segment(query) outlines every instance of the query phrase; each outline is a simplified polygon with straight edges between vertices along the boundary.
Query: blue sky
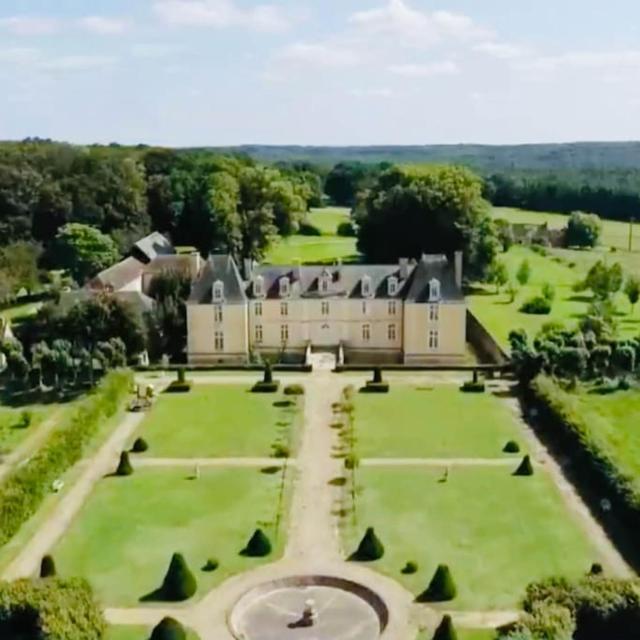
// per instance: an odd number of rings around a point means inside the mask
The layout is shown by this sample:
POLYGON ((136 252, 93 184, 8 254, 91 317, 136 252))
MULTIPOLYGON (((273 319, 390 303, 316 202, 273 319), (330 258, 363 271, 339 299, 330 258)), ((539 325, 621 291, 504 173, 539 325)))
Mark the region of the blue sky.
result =
POLYGON ((0 139, 38 136, 80 142, 157 143, 177 146, 255 143, 276 144, 415 144, 467 142, 502 143, 640 139, 640 3, 633 0, 440 0, 56 0, 3 0, 0 4, 0 139))

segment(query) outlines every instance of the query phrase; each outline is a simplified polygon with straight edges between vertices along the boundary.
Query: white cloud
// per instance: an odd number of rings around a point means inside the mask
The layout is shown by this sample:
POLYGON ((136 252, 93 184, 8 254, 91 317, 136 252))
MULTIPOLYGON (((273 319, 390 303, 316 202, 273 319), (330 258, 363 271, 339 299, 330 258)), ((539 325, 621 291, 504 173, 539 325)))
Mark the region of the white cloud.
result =
POLYGON ((90 32, 102 35, 118 35, 127 31, 130 26, 130 22, 125 19, 107 17, 103 16, 94 15, 85 17, 78 19, 78 25, 82 28, 90 32))
POLYGON ((60 25, 59 21, 51 18, 34 16, 10 16, 12 17, 0 18, 0 29, 6 30, 15 35, 24 36, 48 35, 57 31, 60 25))
POLYGON ((113 65, 117 62, 117 58, 112 56, 77 55, 71 56, 63 56, 55 58, 42 62, 37 66, 41 69, 51 71, 82 71, 108 67, 113 65))
POLYGON ((168 56, 181 50, 181 47, 174 45, 155 43, 136 43, 131 48, 131 52, 133 56, 137 58, 156 59, 168 56))
POLYGON ((36 48, 10 47, 11 48, 0 49, 0 62, 8 62, 14 64, 28 64, 36 61, 40 57, 40 53, 36 48))
POLYGON ((419 64, 397 64, 388 66, 388 70, 394 74, 401 76, 415 78, 439 76, 448 76, 458 74, 460 70, 457 64, 452 61, 444 61, 435 63, 419 64))
POLYGON ((352 96, 362 98, 388 98, 392 97, 393 93, 391 89, 387 88, 377 88, 361 89, 358 88, 354 89, 350 89, 348 93, 352 96))
POLYGON ((541 56, 519 63, 518 67, 522 69, 545 71, 554 71, 564 69, 574 69, 601 70, 613 68, 618 70, 625 69, 636 69, 640 71, 640 50, 628 50, 626 51, 604 51, 598 52, 582 51, 570 52, 553 56, 541 56))
POLYGON ((265 4, 245 9, 238 6, 231 0, 157 0, 154 5, 154 10, 160 19, 168 25, 175 26, 207 27, 220 28, 237 27, 260 31, 280 31, 285 30, 291 25, 291 17, 275 5, 265 4))
POLYGON ((508 43, 502 43, 493 41, 489 41, 478 44, 474 47, 474 51, 485 54, 492 57, 504 60, 510 60, 524 57, 529 53, 528 49, 519 45, 508 43))
POLYGON ((411 44, 415 46, 428 46, 452 40, 463 41, 489 37, 490 32, 478 25, 469 17, 465 15, 446 11, 438 11, 432 12, 416 10, 403 0, 389 0, 387 6, 356 12, 350 18, 350 23, 362 31, 374 34, 390 36, 400 38, 399 44, 411 44))
POLYGON ((357 52, 349 49, 322 43, 295 43, 284 48, 277 56, 277 60, 307 66, 338 68, 336 67, 351 67, 356 65, 360 62, 360 58, 357 52))

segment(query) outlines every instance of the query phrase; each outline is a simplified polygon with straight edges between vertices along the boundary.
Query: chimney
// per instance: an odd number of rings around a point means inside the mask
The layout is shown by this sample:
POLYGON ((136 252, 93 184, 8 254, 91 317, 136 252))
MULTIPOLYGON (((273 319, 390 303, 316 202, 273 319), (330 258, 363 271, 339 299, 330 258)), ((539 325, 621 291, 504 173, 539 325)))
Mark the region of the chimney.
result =
POLYGON ((252 280, 253 272, 253 260, 250 258, 245 258, 243 261, 244 280, 248 282, 252 280))
POLYGON ((405 281, 409 275, 409 258, 399 258, 399 264, 400 278, 405 281))
POLYGON ((456 285, 460 288, 462 288, 463 276, 463 251, 456 251, 454 257, 455 273, 455 277, 456 285))
POLYGON ((202 259, 201 255, 199 251, 195 251, 191 253, 190 266, 190 276, 192 281, 196 280, 200 273, 202 266, 202 259))

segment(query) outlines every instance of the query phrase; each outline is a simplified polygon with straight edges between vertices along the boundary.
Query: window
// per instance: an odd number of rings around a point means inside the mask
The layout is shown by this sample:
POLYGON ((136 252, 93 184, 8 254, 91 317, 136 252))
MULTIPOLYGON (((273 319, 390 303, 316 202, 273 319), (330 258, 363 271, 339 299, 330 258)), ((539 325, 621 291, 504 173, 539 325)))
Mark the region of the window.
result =
POLYGON ((280 306, 280 310, 281 316, 288 316, 288 303, 284 302, 282 302, 280 306))
POLYGON ((430 350, 437 350, 439 347, 439 332, 436 330, 429 330, 429 338, 428 345, 430 350))
POLYGON ((362 279, 361 285, 362 295, 364 297, 370 297, 372 294, 372 283, 371 279, 368 275, 364 275, 362 279))
POLYGON ((324 316, 328 316, 330 313, 330 306, 329 302, 322 302, 321 305, 321 314, 324 316))
POLYGON ((439 305, 437 304, 430 304, 429 307, 429 320, 433 322, 437 322, 439 319, 439 305))
POLYGON ((369 342, 371 337, 371 328, 369 324, 364 324, 362 327, 362 340, 365 342, 369 342))
POLYGON ((389 341, 395 341, 397 336, 396 328, 396 324, 392 324, 388 325, 388 337, 389 341))
POLYGON ((213 301, 222 301, 224 297, 224 286, 223 282, 218 280, 213 285, 213 289, 212 293, 213 301))
POLYGON ((262 343, 263 339, 263 329, 262 325, 256 325, 255 328, 255 343, 262 343))
POLYGON ((289 329, 288 325, 281 325, 281 341, 282 343, 286 343, 289 339, 289 329))
POLYGON ((397 311, 397 303, 394 301, 390 301, 388 304, 388 314, 391 315, 396 315, 397 311))
POLYGON ((256 276, 254 283, 254 292, 255 296, 260 297, 264 296, 264 280, 263 276, 256 276))
POLYGON ((388 295, 390 296, 394 296, 397 294, 398 286, 398 279, 395 277, 390 277, 388 280, 388 295))
POLYGON ((290 295, 290 291, 291 287, 290 280, 288 277, 282 277, 279 283, 279 287, 280 297, 287 297, 290 295))
POLYGON ((328 293, 330 285, 332 279, 330 274, 327 272, 325 270, 320 278, 320 283, 319 287, 321 293, 328 293))
POLYGON ((254 313, 256 317, 261 317, 262 315, 262 303, 255 303, 254 308, 254 313))
POLYGON ((362 306, 362 314, 366 316, 368 313, 368 305, 366 301, 363 301, 362 306))
POLYGON ((214 321, 215 323, 219 323, 223 322, 223 307, 220 305, 216 305, 214 308, 214 321))
POLYGON ((216 331, 214 334, 214 347, 215 351, 221 352, 224 351, 224 334, 221 332, 216 331))
POLYGON ((439 301, 441 297, 441 290, 440 281, 434 278, 430 281, 429 292, 429 301, 439 301))

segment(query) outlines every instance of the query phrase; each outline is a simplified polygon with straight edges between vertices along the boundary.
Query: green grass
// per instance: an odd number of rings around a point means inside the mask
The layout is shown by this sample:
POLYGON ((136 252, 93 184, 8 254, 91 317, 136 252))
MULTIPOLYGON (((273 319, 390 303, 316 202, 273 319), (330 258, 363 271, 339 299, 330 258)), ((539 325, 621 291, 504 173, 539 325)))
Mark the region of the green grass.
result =
POLYGON ((0 407, 0 454, 5 454, 10 452, 22 442, 27 437, 34 432, 38 425, 43 420, 43 411, 34 411, 28 408, 24 409, 17 409, 0 407), (23 411, 31 411, 32 417, 30 425, 25 428, 19 427, 20 418, 23 411))
MULTIPOLYGON (((525 329, 532 337, 548 322, 560 322, 570 326, 576 326, 579 321, 588 311, 590 300, 589 292, 575 293, 571 287, 578 281, 582 279, 593 262, 598 259, 598 252, 565 252, 565 256, 555 255, 542 256, 525 247, 515 246, 499 257, 505 264, 510 275, 514 279, 520 265, 524 259, 529 261, 531 268, 531 278, 529 284, 521 288, 515 300, 511 302, 508 294, 504 291, 498 295, 494 285, 477 286, 468 297, 469 308, 503 347, 508 348, 508 335, 514 329, 525 329), (535 295, 539 295, 543 283, 551 283, 555 288, 556 295, 550 315, 540 316, 522 313, 519 309, 525 301, 535 295), (583 259, 571 266, 572 254, 579 254, 583 259)), ((625 297, 620 293, 615 299, 619 313, 618 322, 620 334, 635 336, 640 330, 638 322, 640 315, 637 309, 635 315, 630 315, 630 307, 625 297)), ((613 257, 620 254, 607 254, 613 257)))
POLYGON ((566 509, 556 488, 544 471, 540 470, 532 477, 515 479, 507 468, 454 468, 447 483, 439 483, 443 471, 436 469, 374 469, 365 467, 358 472, 358 482, 363 488, 357 504, 358 526, 356 531, 350 525, 345 532, 347 551, 354 551, 366 526, 374 526, 386 549, 385 557, 371 566, 398 580, 416 596, 426 588, 438 563, 450 565, 458 590, 458 597, 444 608, 475 610, 506 609, 515 608, 529 582, 558 574, 575 578, 587 571, 592 562, 600 560, 596 551, 566 509), (409 576, 401 575, 401 569, 409 559, 419 564, 419 573, 409 576))
POLYGON ((453 386, 435 385, 432 390, 422 390, 408 385, 392 384, 390 394, 357 394, 355 402, 355 419, 358 453, 362 458, 373 457, 396 457, 400 458, 427 457, 500 457, 506 441, 519 437, 512 416, 507 406, 491 394, 466 394, 453 386))
MULTIPOLYGON (((496 632, 494 630, 482 629, 464 629, 456 626, 456 629, 458 640, 495 640, 496 636, 496 632)), ((425 632, 421 632, 418 636, 417 640, 432 640, 432 633, 425 632)), ((123 640, 129 640, 127 637, 123 640)))
POLYGON ((18 323, 25 319, 35 315, 43 305, 43 302, 40 301, 36 302, 32 302, 20 304, 4 309, 0 310, 0 316, 4 317, 10 320, 14 323, 18 323))
POLYGON ((273 556, 265 559, 244 558, 239 554, 257 526, 262 526, 273 539, 274 533, 272 525, 276 516, 279 475, 266 475, 255 469, 203 469, 199 480, 191 480, 184 469, 137 470, 131 477, 105 479, 98 487, 53 554, 60 574, 82 576, 90 580, 102 603, 113 606, 137 606, 141 598, 159 588, 173 552, 182 552, 196 577, 199 587, 197 597, 201 596, 230 576, 253 568, 260 564, 278 558, 283 547, 284 523, 273 556), (199 570, 210 556, 220 561, 220 569, 210 574, 199 570))
POLYGON ((156 404, 144 421, 135 437, 143 436, 149 444, 149 455, 155 457, 265 457, 271 455, 271 444, 283 438, 290 443, 294 441, 298 415, 294 408, 277 408, 273 404, 283 399, 282 394, 254 394, 249 392, 250 382, 246 385, 194 385, 188 394, 160 394, 156 404))
MULTIPOLYGON (((151 628, 132 626, 112 626, 107 629, 105 640, 148 640, 151 634, 152 630, 151 628)), ((192 631, 188 631, 187 640, 198 640, 198 636, 192 631)))
POLYGON ((350 221, 350 209, 341 207, 327 207, 325 208, 312 209, 310 213, 307 215, 307 219, 310 223, 319 228, 323 235, 332 236, 336 236, 339 224, 350 221))

